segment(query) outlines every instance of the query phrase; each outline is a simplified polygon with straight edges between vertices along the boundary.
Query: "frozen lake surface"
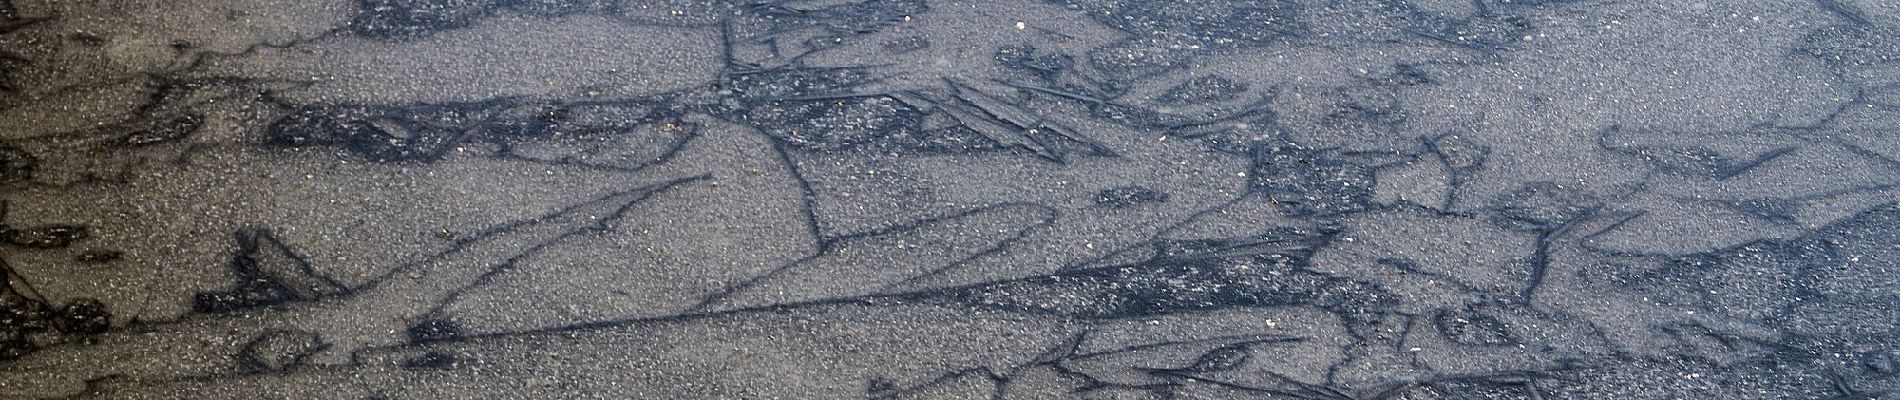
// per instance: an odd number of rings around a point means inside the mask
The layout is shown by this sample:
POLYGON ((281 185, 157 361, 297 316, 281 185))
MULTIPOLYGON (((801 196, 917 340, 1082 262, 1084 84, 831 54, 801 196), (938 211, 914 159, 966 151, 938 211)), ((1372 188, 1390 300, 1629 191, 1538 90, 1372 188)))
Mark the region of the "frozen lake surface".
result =
POLYGON ((1879 0, 1723 1, 1493 0, 0 0, 0 398, 257 399, 1663 399, 1859 399, 1900 397, 1900 2, 1879 0))

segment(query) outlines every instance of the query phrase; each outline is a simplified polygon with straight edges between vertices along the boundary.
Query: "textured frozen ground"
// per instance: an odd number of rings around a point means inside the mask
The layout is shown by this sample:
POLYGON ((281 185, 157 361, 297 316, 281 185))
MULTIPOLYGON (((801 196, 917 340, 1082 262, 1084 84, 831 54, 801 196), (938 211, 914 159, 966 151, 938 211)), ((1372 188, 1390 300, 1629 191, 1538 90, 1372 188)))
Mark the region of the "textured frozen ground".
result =
POLYGON ((1900 48, 1900 6, 1888 1, 1310 0, 649 0, 0 0, 0 398, 257 399, 561 398, 1322 399, 1855 399, 1900 397, 1900 48))

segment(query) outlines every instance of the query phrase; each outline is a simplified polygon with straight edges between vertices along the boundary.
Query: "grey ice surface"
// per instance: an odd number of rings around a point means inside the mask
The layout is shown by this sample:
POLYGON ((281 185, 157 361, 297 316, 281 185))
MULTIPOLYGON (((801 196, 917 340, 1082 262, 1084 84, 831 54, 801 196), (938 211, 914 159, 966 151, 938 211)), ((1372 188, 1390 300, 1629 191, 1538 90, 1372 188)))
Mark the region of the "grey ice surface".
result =
POLYGON ((1900 1, 1882 0, 726 0, 0 0, 0 398, 251 399, 1843 399, 1900 398, 1900 1))

